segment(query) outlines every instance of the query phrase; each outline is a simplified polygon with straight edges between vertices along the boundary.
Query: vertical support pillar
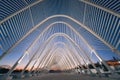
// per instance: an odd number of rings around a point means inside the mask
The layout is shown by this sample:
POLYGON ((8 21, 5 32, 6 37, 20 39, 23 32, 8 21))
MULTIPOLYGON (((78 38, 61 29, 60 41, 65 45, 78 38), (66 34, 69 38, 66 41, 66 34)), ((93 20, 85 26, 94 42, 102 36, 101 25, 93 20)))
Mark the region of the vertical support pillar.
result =
POLYGON ((5 76, 6 76, 6 78, 10 76, 13 71, 16 67, 22 60, 26 54, 26 50, 15 63, 5 76))

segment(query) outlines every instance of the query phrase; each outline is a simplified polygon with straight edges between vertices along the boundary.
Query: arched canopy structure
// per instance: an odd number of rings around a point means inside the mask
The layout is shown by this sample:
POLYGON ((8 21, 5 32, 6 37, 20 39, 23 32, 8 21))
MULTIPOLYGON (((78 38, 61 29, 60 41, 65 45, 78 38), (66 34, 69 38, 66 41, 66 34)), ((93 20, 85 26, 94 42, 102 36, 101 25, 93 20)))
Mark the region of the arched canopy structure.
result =
POLYGON ((102 72, 99 70, 95 64, 97 62, 102 65, 108 70, 105 70, 111 73, 115 73, 115 69, 114 71, 106 62, 104 58, 104 55, 101 55, 102 53, 107 54, 107 52, 118 55, 120 55, 120 1, 118 0, 108 0, 104 0, 100 2, 99 0, 44 0, 11 0, 13 1, 0 0, 0 53, 0 60, 4 59, 5 57, 11 53, 14 48, 15 48, 23 42, 29 35, 31 39, 27 41, 29 42, 23 45, 27 47, 23 50, 23 52, 17 59, 10 70, 7 74, 8 77, 13 71, 16 67, 17 65, 21 64, 21 63, 26 56, 28 54, 29 58, 22 70, 21 74, 24 74, 25 70, 29 67, 30 73, 33 71, 36 73, 43 69, 51 69, 52 66, 57 66, 62 70, 69 70, 78 67, 83 71, 87 70, 91 73, 93 73, 89 66, 92 66, 100 76, 102 72), (94 55, 94 58, 90 56, 94 55), (108 4, 108 6, 106 5, 104 4, 108 4))

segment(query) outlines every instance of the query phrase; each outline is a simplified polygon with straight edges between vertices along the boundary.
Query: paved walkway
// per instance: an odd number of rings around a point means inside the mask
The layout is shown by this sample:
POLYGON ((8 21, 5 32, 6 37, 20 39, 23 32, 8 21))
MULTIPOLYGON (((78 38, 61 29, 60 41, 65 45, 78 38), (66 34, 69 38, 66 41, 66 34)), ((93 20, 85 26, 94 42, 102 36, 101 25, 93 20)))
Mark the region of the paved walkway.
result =
POLYGON ((48 73, 50 74, 46 74, 34 77, 22 79, 14 79, 17 80, 119 80, 117 79, 111 79, 109 78, 110 79, 106 78, 93 77, 79 74, 62 73, 48 73))

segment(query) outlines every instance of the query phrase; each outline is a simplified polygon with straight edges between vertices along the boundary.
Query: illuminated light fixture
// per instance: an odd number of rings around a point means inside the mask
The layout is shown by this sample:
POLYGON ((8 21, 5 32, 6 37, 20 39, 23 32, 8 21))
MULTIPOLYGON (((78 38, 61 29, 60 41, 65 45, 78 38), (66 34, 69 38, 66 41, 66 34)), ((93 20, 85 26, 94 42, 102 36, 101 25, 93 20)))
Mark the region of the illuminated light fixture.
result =
POLYGON ((27 56, 29 54, 27 50, 26 50, 24 55, 22 57, 18 62, 19 65, 23 59, 27 53, 27 56))
POLYGON ((25 53, 28 57, 29 55, 29 53, 27 49, 25 52, 25 53))
POLYGON ((117 62, 120 63, 120 61, 117 62))
POLYGON ((28 50, 27 51, 26 49, 25 54, 28 54, 28 50))
POLYGON ((26 54, 24 54, 20 60, 19 59, 18 64, 20 64, 26 54))

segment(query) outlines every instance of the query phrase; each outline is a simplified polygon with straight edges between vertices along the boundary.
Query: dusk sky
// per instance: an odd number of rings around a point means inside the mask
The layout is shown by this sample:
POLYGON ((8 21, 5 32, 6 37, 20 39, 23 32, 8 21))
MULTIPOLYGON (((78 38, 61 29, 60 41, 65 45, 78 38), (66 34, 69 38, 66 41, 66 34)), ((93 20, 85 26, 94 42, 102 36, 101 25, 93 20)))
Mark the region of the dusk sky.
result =
MULTIPOLYGON (((25 49, 26 51, 26 49, 31 42, 32 40, 32 38, 30 38, 34 35, 30 35, 32 36, 29 36, 25 39, 13 49, 12 50, 9 54, 8 54, 0 61, 0 65, 8 65, 12 66, 21 55, 21 53, 22 55, 25 49)), ((119 58, 120 60, 120 57, 116 54, 113 52, 110 51, 112 50, 97 50, 97 51, 104 60, 109 60, 113 59, 113 57, 119 58)), ((23 59, 21 63, 17 66, 18 69, 22 69, 23 67, 24 65, 25 67, 26 61, 27 63, 29 59, 29 55, 26 55, 23 59)), ((93 53, 91 56, 92 60, 96 62, 97 59, 93 53)), ((55 66, 52 66, 53 69, 55 66)))

